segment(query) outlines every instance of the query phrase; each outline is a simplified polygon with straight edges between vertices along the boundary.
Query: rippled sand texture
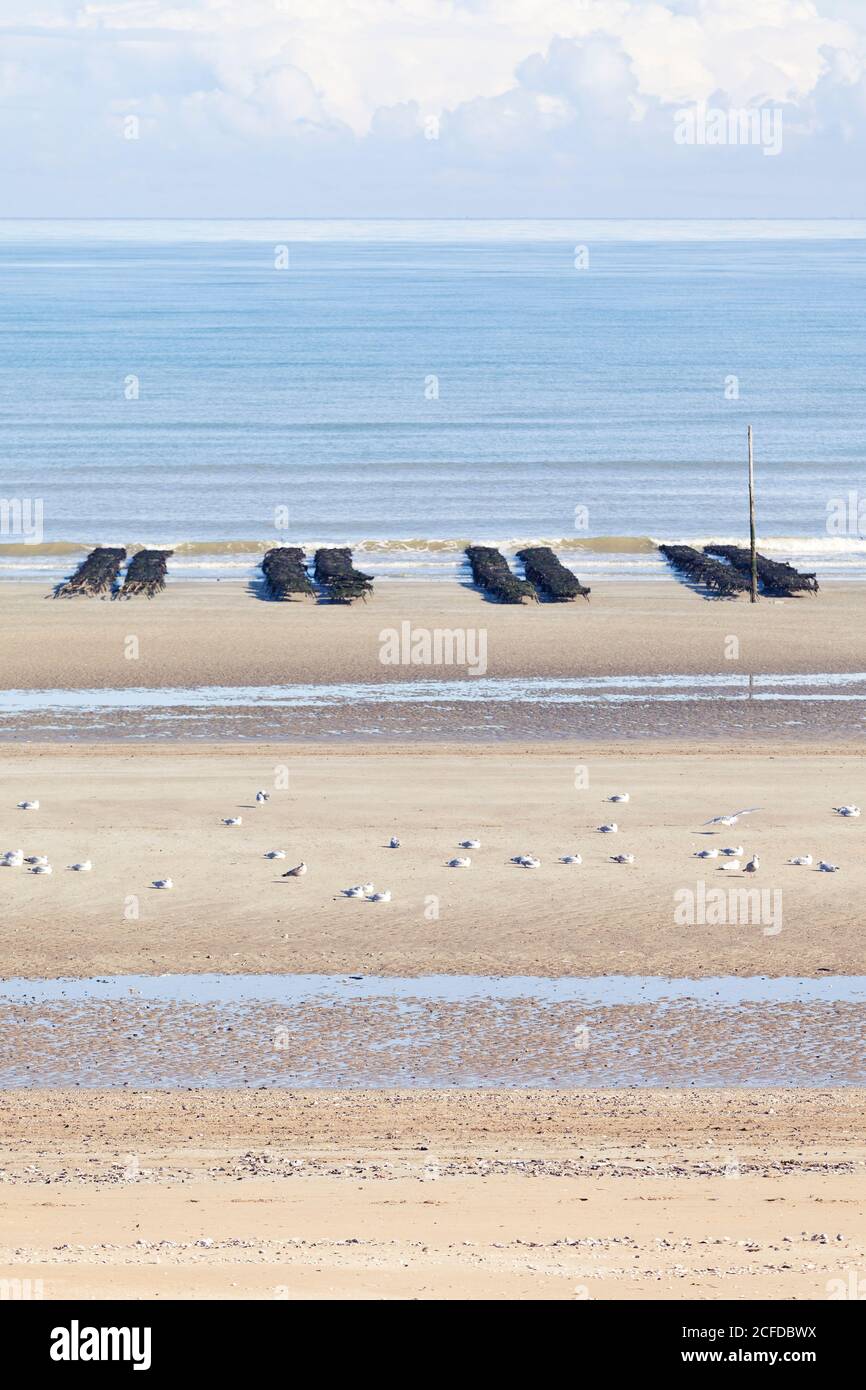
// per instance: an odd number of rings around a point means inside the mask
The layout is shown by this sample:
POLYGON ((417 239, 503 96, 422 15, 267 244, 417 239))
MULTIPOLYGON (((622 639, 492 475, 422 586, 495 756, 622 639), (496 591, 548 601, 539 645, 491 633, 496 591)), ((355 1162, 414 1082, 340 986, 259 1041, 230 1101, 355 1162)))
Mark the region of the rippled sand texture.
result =
POLYGON ((95 1087, 279 1086, 289 1088, 539 1086, 566 1088, 624 1086, 849 1086, 866 1084, 866 1010, 862 1003, 745 1003, 715 1006, 677 999, 646 1005, 549 1004, 533 998, 484 999, 480 982, 477 998, 451 1002, 421 998, 344 999, 338 993, 290 1006, 263 1002, 210 1005, 115 1002, 0 1004, 0 1086, 95 1087))
POLYGON ((855 1296, 866 1262, 864 1095, 863 1091, 540 1092, 258 1092, 102 1093, 77 1091, 0 1093, 0 1277, 38 1280, 43 1297, 334 1299, 371 1297, 554 1299, 798 1299, 855 1296))

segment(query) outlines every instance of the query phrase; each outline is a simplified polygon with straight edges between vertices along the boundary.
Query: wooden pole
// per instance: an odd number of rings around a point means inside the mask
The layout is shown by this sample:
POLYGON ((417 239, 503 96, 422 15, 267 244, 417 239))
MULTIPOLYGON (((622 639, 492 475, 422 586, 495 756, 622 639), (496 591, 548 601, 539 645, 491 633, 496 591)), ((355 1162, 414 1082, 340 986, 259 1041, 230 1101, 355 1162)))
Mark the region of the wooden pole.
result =
POLYGON ((758 596, 758 581, 756 539, 754 480, 753 441, 752 426, 748 425, 748 459, 749 493, 750 535, 751 574, 750 603, 756 603, 758 596))

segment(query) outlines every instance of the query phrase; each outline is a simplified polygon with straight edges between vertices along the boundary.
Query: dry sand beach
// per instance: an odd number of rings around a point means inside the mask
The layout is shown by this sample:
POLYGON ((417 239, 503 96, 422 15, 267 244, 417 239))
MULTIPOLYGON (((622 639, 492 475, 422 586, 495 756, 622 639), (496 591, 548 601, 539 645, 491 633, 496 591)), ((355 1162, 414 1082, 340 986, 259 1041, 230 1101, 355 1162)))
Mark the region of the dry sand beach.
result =
POLYGON ((484 629, 487 634, 487 674, 492 677, 676 673, 838 672, 866 670, 866 586, 842 583, 826 587, 817 598, 766 600, 753 608, 745 600, 709 601, 671 578, 647 584, 611 583, 596 588, 589 603, 509 606, 488 602, 477 590, 454 583, 389 583, 376 586, 369 601, 348 608, 306 601, 294 603, 262 602, 240 582, 172 583, 156 601, 50 600, 43 585, 20 583, 0 585, 0 667, 6 688, 141 686, 242 685, 308 682, 405 680, 409 677, 464 676, 462 670, 382 665, 380 634, 405 622, 427 629, 484 629), (127 637, 138 637, 138 657, 129 660, 127 637), (739 656, 730 659, 730 636, 739 638, 739 656))
MULTIPOLYGON (((632 1006, 584 1016, 595 1029, 591 1068, 575 1065, 573 1012, 544 1014, 530 997, 509 1014, 496 1002, 449 1013, 422 1004, 416 1033, 399 1009, 295 1007, 290 1051, 273 1051, 279 1007, 247 1015, 136 1004, 132 988, 115 1004, 3 1002, 3 1067, 16 1089, 0 1092, 0 1278, 38 1280, 44 1298, 473 1298, 530 1299, 829 1298, 858 1278, 866 1253, 860 1189, 865 1159, 860 1003, 747 1005, 741 1013, 665 1005, 665 1018, 632 1006), (672 1089, 607 1088, 625 1056, 672 1089), (161 1088, 188 1063, 171 1040, 184 1042, 210 1087, 161 1088), (362 1055, 378 1068, 380 1090, 363 1088, 362 1055), (330 1090, 252 1089, 325 1083, 330 1090)), ((142 975, 273 975, 812 978, 865 974, 860 904, 866 891, 861 822, 834 816, 833 806, 865 800, 858 694, 834 704, 819 683, 800 706, 773 703, 670 705, 653 738, 614 723, 615 708, 599 704, 585 742, 564 721, 554 742, 538 716, 538 738, 498 743, 457 715, 452 740, 425 745, 423 716, 409 711, 393 744, 347 736, 314 701, 299 736, 269 737, 266 707, 243 742, 218 707, 183 740, 175 724, 131 710, 119 730, 48 708, 30 741, 3 744, 3 846, 50 856, 52 876, 0 869, 0 973, 5 979, 142 975), (779 897, 778 931, 752 919, 713 924, 677 921, 674 895, 702 884, 753 887, 779 897), (693 856, 701 848, 739 845, 762 860, 754 883, 693 856), (369 879, 393 894, 385 904, 341 898, 340 889, 369 879), (446 867, 465 837, 481 840, 468 871, 446 867), (704 825, 711 816, 749 806, 762 808, 728 829, 704 825), (837 875, 785 863, 799 853, 839 863, 837 875), (531 872, 509 862, 528 849, 543 861, 531 872), (287 882, 281 870, 303 858, 310 872, 287 882), (175 882, 170 894, 149 887, 165 875, 175 882), (64 866, 90 858, 86 875, 64 866)), ((34 585, 0 585, 0 653, 7 689, 89 689, 462 679, 463 671, 382 666, 379 635, 391 626, 484 628, 491 678, 858 672, 865 667, 864 589, 837 585, 813 601, 709 603, 676 582, 601 587, 590 604, 504 609, 455 584, 389 584, 354 608, 263 603, 239 584, 174 584, 154 603, 48 602, 34 585)), ((28 734, 26 705, 2 735, 28 734)))
POLYGON ((821 1299, 858 1296, 866 1254, 866 1220, 862 1201, 864 1092, 454 1092, 282 1093, 192 1092, 147 1094, 37 1091, 0 1096, 0 1279, 30 1280, 44 1298, 405 1299, 821 1299))
POLYGON ((675 976, 865 974, 861 906, 866 890, 862 822, 833 815, 833 806, 865 800, 862 749, 719 753, 647 745, 623 750, 559 746, 506 752, 481 746, 412 752, 333 748, 299 751, 288 746, 134 748, 75 745, 5 750, 3 845, 48 856, 56 871, 48 878, 0 868, 2 974, 24 976, 180 972, 343 972, 407 975, 438 973, 557 975, 648 974, 675 976), (762 857, 759 875, 731 883, 781 892, 781 930, 765 933, 762 924, 682 925, 673 916, 678 889, 730 884, 720 859, 698 860, 698 849, 739 846, 762 857), (368 881, 392 891, 392 901, 379 904, 343 899, 341 888, 368 881), (751 805, 762 809, 729 829, 703 825, 713 815, 751 805), (482 841, 466 871, 446 867, 467 836, 482 841), (508 861, 526 850, 541 857, 541 869, 527 872, 508 861), (284 881, 280 872, 303 859, 310 866, 306 878, 284 881), (169 875, 176 886, 170 894, 151 890, 151 881, 169 875), (814 866, 822 856, 840 865, 838 874, 821 874, 814 866), (252 797, 258 787, 272 787, 270 802, 257 808, 252 797), (92 873, 70 873, 66 864, 92 859, 92 873), (789 867, 787 858, 812 853, 812 867, 789 867), (610 806, 605 797, 628 790, 629 805, 610 806), (611 854, 633 852, 634 865, 611 864, 611 854), (38 812, 15 810, 23 798, 39 798, 38 812), (564 866, 558 857, 578 851, 584 863, 564 866), (596 827, 616 819, 618 834, 599 834, 596 827), (287 861, 264 859, 272 848, 286 851, 287 861), (399 851, 386 847, 394 832, 402 839, 399 851), (242 825, 225 827, 223 817, 241 817, 242 825))

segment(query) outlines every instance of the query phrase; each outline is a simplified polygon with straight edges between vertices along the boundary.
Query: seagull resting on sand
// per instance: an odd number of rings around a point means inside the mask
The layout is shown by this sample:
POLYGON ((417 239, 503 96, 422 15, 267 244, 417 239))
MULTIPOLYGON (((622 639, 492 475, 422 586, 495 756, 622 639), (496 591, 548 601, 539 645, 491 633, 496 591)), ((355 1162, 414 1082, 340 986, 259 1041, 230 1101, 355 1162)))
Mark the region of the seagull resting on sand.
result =
POLYGON ((819 860, 817 867, 818 871, 830 873, 838 872, 839 866, 823 860, 819 860))
POLYGON ((456 857, 447 861, 447 867, 452 868, 467 868, 471 866, 471 859, 468 857, 456 857))
POLYGON ((367 901, 376 902, 391 902, 391 890, 385 890, 370 894, 367 901))
POLYGON ((615 823, 606 823, 608 824, 603 824, 597 827, 597 831, 600 833, 618 833, 618 825, 615 823))
POLYGON ((227 826, 234 826, 242 824, 242 817, 230 817, 228 818, 223 818, 222 823, 227 826))
POLYGON ((622 864, 633 864, 635 860, 634 854, 628 853, 609 857, 611 862, 622 864))
POLYGON ((6 851, 0 859, 0 867, 18 867, 23 866, 24 858, 22 849, 13 851, 6 851))
POLYGON ((579 854, 570 854, 562 856, 561 857, 559 862, 565 864, 576 864, 578 865, 582 863, 582 856, 579 854))
POLYGON ((255 802, 258 804, 263 804, 269 801, 270 797, 269 794, 262 790, 258 790, 255 795, 255 802))
POLYGON ((298 877, 307 874, 307 864, 302 860, 299 864, 284 873, 281 877, 298 877))
POLYGON ((266 851, 263 857, 270 860, 285 859, 286 855, 284 851, 279 850, 266 851))
POLYGON ((392 836, 389 841, 388 848, 395 849, 400 847, 400 841, 398 837, 392 836))
POLYGON ((694 853, 694 857, 704 859, 717 858, 720 852, 718 849, 702 849, 694 853))
POLYGON ((617 793, 619 794, 614 794, 606 798, 606 801, 612 803, 628 803, 630 800, 630 793, 617 793))
POLYGON ((465 849, 481 849, 481 842, 476 839, 467 839, 459 842, 459 847, 465 849))
POLYGON ((718 824, 726 827, 730 827, 737 823, 738 819, 742 816, 754 813, 762 808, 747 808, 737 812, 719 816, 713 818, 702 824, 705 825, 714 825, 718 824))
POLYGON ((69 864, 67 868, 72 871, 79 872, 88 872, 92 870, 92 862, 89 860, 69 864))
POLYGON ((17 804, 17 809, 25 810, 26 811, 39 809, 40 803, 38 800, 25 800, 17 804))
POLYGON ((153 880, 151 885, 154 889, 169 890, 173 888, 173 882, 171 878, 153 880))
POLYGON ((721 855, 728 857, 739 857, 744 854, 744 850, 742 846, 737 847, 729 847, 721 848, 720 851, 721 855))
POLYGON ((811 866, 813 863, 813 856, 809 854, 806 855, 793 857, 786 862, 790 865, 797 866, 811 866))
POLYGON ((51 874, 53 870, 51 865, 47 863, 40 863, 30 868, 28 872, 35 874, 51 874))
POLYGON ((845 805, 833 808, 834 812, 840 816, 848 818, 856 818, 860 816, 861 812, 860 808, 855 805, 845 805))
MULTIPOLYGON (((341 890, 342 896, 349 898, 364 898, 368 896, 367 891, 365 891, 366 886, 356 885, 355 886, 341 890)), ((372 885, 370 885, 370 891, 372 891, 372 885)))
POLYGON ((719 866, 719 871, 725 871, 733 873, 739 873, 741 870, 741 861, 738 859, 731 859, 719 866))
POLYGON ((31 855, 24 858, 24 863, 30 865, 44 865, 48 863, 48 857, 45 855, 31 855))

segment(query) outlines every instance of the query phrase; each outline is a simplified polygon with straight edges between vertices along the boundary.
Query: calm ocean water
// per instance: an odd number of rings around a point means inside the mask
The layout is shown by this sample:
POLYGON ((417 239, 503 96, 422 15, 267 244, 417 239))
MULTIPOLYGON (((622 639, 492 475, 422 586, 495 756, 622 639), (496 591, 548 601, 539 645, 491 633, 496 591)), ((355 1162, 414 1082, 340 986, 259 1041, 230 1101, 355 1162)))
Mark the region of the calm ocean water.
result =
POLYGON ((866 229, 848 224, 382 224, 116 224, 8 223, 0 225, 0 498, 42 499, 44 532, 40 546, 0 534, 0 576, 60 576, 91 542, 179 546, 172 573, 179 576, 247 575, 263 543, 351 542, 375 574, 453 574, 465 540, 557 541, 579 574, 647 578, 664 572, 649 539, 745 538, 745 424, 756 431, 760 535, 772 550, 817 568, 822 579, 866 574, 866 550, 853 503, 843 535, 828 533, 828 504, 866 490, 866 229), (587 247, 588 266, 575 268, 575 246, 587 247), (274 528, 280 508, 288 508, 288 526, 274 528))

